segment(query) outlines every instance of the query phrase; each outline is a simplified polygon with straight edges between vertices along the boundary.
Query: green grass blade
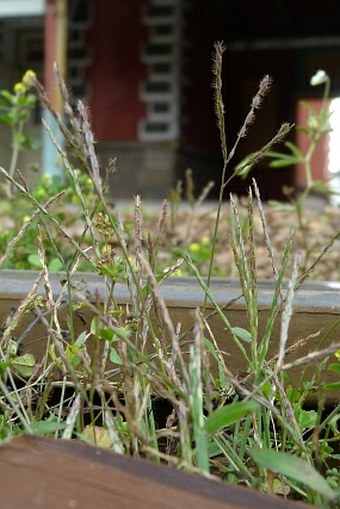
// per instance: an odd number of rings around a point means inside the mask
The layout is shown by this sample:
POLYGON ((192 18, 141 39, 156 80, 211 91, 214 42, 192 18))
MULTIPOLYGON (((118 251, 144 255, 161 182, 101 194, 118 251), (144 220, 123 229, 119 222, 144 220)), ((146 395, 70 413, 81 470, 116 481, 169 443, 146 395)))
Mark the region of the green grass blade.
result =
POLYGON ((197 321, 194 328, 194 343, 190 349, 189 371, 190 381, 190 387, 188 387, 189 399, 191 409, 193 430, 193 435, 196 446, 196 458, 198 467, 204 471, 209 472, 209 461, 207 440, 207 436, 204 429, 204 415, 203 411, 204 407, 204 391, 202 378, 204 345, 203 332, 203 324, 197 311, 196 316, 197 321))
POLYGON ((205 422, 204 428, 207 433, 213 433, 222 428, 223 427, 233 424, 241 419, 247 415, 256 411, 259 406, 256 402, 250 401, 242 401, 229 404, 218 408, 210 414, 207 418, 205 422))
POLYGON ((331 500, 335 500, 337 494, 329 485, 324 477, 311 465, 302 459, 289 454, 267 449, 253 449, 249 452, 256 463, 265 468, 281 474, 299 483, 302 483, 316 491, 331 500))

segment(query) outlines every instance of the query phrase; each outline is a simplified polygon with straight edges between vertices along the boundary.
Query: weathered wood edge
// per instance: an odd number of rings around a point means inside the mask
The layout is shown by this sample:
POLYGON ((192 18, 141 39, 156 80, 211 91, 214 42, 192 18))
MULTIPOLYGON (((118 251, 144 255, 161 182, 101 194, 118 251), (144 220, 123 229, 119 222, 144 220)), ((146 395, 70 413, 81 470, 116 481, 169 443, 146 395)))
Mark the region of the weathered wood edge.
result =
POLYGON ((75 507, 83 509, 98 507, 105 509, 114 507, 140 509, 154 508, 175 509, 273 509, 306 509, 310 506, 257 492, 248 488, 233 486, 146 461, 116 454, 107 450, 74 441, 56 440, 31 436, 24 436, 0 447, 1 509, 35 509, 39 507, 47 507, 51 509, 62 507, 75 507))
MULTIPOLYGON (((301 309, 308 309, 312 312, 324 310, 335 315, 340 315, 340 283, 330 282, 307 282, 297 291, 294 300, 294 308, 297 313, 301 309)), ((169 307, 194 308, 202 304, 204 297, 204 292, 195 278, 190 277, 172 278, 165 279, 161 285, 161 292, 169 307)), ((0 299, 17 300, 25 297, 32 287, 38 275, 38 271, 1 270, 0 275, 0 299)), ((213 278, 211 284, 211 290, 218 304, 222 306, 234 299, 238 299, 229 306, 232 308, 239 308, 245 305, 241 293, 239 282, 235 280, 220 278, 213 278)), ((104 278, 92 273, 78 273, 73 279, 75 286, 80 285, 83 289, 87 289, 90 293, 104 299, 106 294, 104 278)), ((267 280, 258 280, 258 304, 260 309, 266 309, 270 308, 274 291, 274 282, 267 280)), ((127 285, 118 282, 115 286, 114 294, 118 303, 125 303, 131 300, 127 285)), ((56 295, 60 292, 61 286, 60 282, 63 278, 63 274, 52 273, 50 279, 56 295)), ((39 290, 43 293, 43 284, 39 290)))

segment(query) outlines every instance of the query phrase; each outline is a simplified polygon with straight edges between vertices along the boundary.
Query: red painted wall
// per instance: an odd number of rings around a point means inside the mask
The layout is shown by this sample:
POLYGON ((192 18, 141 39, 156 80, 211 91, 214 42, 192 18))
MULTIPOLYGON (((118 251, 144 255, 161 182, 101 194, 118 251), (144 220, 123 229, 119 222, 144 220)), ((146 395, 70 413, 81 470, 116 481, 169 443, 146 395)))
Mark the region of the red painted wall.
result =
MULTIPOLYGON (((321 180, 327 177, 328 171, 328 148, 329 136, 325 136, 321 142, 319 142, 312 157, 311 163, 313 180, 321 180)), ((305 126, 307 125, 309 113, 304 103, 308 104, 308 107, 313 109, 317 112, 320 112, 322 105, 322 99, 308 99, 301 101, 297 104, 296 122, 297 126, 305 126)), ((310 145, 310 140, 304 133, 298 130, 296 138, 296 142, 299 149, 305 155, 310 145)), ((296 165, 296 184, 302 186, 306 184, 304 165, 296 165)))
POLYGON ((96 139, 100 141, 109 140, 134 140, 137 136, 137 120, 144 117, 145 106, 138 98, 138 89, 141 81, 145 78, 146 70, 140 60, 141 50, 147 36, 147 28, 141 24, 141 9, 147 0, 95 0, 95 13, 90 38, 93 54, 92 64, 89 69, 88 78, 91 85, 90 98, 90 106, 92 113, 92 123, 96 139))

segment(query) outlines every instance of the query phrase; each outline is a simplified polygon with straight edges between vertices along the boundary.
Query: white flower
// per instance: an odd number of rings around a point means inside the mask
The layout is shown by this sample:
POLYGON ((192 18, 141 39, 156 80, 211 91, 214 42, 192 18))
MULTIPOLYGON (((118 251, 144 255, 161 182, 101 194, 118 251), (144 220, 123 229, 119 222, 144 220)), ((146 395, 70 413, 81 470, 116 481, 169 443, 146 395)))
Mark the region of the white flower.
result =
POLYGON ((328 75, 327 74, 324 70, 320 69, 312 76, 312 77, 310 80, 310 85, 313 86, 317 86, 326 83, 329 79, 328 75))

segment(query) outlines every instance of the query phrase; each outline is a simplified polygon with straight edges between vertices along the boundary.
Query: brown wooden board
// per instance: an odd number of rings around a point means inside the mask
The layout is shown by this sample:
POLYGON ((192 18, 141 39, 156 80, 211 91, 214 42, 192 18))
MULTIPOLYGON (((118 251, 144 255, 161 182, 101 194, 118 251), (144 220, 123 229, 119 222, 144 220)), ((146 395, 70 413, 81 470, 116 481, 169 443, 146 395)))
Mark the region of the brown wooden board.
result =
MULTIPOLYGON (((291 347, 302 338, 309 338, 297 349, 293 349, 286 357, 286 361, 290 362, 317 350, 323 334, 328 330, 327 338, 323 343, 324 348, 339 340, 339 326, 333 327, 340 319, 340 283, 321 283, 305 283, 296 294, 294 299, 293 314, 290 325, 287 347, 291 347)), ((161 285, 161 292, 165 300, 174 324, 180 323, 182 332, 188 329, 194 324, 194 309, 203 305, 204 293, 194 278, 170 278, 161 285)), ((13 307, 17 307, 31 289, 39 273, 32 271, 7 271, 0 271, 0 323, 4 323, 13 307)), ((211 290, 216 301, 222 308, 228 304, 224 312, 232 326, 248 328, 246 308, 239 283, 233 280, 216 278, 211 281, 211 290)), ((46 329, 33 314, 27 313, 14 332, 13 337, 21 342, 24 352, 30 352, 40 361, 46 353, 46 329)), ((208 320, 211 329, 221 349, 227 352, 229 364, 233 370, 244 371, 247 367, 238 347, 234 344, 221 319, 215 315, 208 320)), ((95 302, 104 300, 107 291, 104 279, 94 274, 78 273, 73 281, 74 286, 89 299, 95 302)), ((269 315, 274 293, 274 283, 270 281, 258 281, 258 290, 259 339, 262 335, 269 315)), ((127 285, 116 283, 114 295, 116 302, 124 307, 131 301, 127 285)), ((278 353, 281 321, 277 318, 269 346, 269 359, 278 353)), ((89 310, 83 310, 82 317, 74 315, 74 327, 77 335, 85 329, 83 319, 87 322, 87 330, 93 315, 89 310)), ((290 382, 299 387, 301 373, 305 368, 305 364, 289 370, 290 382)), ((61 286, 59 281, 61 277, 57 274, 51 274, 51 283, 56 298, 60 293, 61 286)), ((338 382, 338 375, 326 370, 323 374, 323 382, 338 382)), ((326 396, 329 402, 337 402, 339 398, 339 391, 327 391, 326 396)), ((67 305, 60 310, 61 325, 67 329, 67 305)), ((207 307, 208 312, 212 312, 212 305, 208 300, 207 307)), ((40 294, 45 293, 42 283, 39 288, 40 294)), ((308 377, 314 371, 312 363, 308 377)))
POLYGON ((148 461, 119 455, 107 450, 74 441, 59 440, 30 436, 22 436, 0 447, 0 509, 59 509, 63 508, 90 509, 150 509, 154 508, 171 509, 300 509, 311 507, 302 503, 284 501, 282 498, 262 494, 247 488, 232 486, 196 475, 185 473, 163 465, 154 464, 148 461))

